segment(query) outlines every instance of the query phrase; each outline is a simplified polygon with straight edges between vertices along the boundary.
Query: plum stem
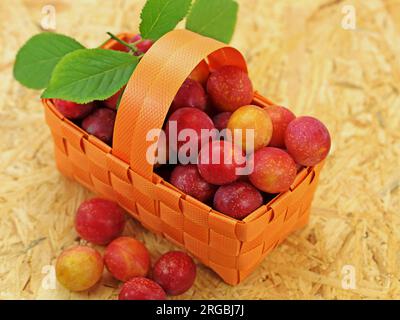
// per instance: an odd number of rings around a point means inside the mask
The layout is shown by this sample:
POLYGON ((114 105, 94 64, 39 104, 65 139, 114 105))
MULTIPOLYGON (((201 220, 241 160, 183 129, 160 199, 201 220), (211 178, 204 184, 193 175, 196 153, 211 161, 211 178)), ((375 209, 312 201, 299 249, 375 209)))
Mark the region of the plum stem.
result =
POLYGON ((110 32, 107 32, 108 35, 113 39, 123 45, 130 49, 133 52, 137 53, 138 51, 136 45, 143 41, 142 39, 135 42, 131 44, 128 43, 122 40, 110 32))

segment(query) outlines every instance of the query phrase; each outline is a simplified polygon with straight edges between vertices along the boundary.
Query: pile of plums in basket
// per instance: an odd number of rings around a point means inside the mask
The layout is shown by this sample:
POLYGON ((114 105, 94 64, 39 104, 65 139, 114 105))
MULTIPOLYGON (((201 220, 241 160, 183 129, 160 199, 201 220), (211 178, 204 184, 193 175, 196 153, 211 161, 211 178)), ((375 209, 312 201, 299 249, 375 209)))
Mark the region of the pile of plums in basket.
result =
POLYGON ((83 202, 78 208, 75 219, 75 228, 79 236, 91 245, 79 245, 68 248, 59 255, 56 264, 56 277, 60 284, 71 291, 78 292, 95 289, 96 284, 102 279, 105 266, 111 276, 117 280, 123 282, 119 295, 119 300, 165 300, 167 295, 174 296, 182 294, 191 288, 196 278, 196 266, 192 258, 184 252, 176 251, 167 252, 160 256, 151 269, 151 259, 149 251, 142 242, 132 237, 122 236, 126 222, 125 213, 116 203, 100 198, 95 198, 83 202))
MULTIPOLYGON (((273 105, 263 108, 255 104, 253 85, 246 72, 235 66, 223 66, 215 70, 209 70, 208 64, 204 60, 195 69, 182 85, 172 103, 164 128, 166 135, 168 155, 175 154, 177 160, 175 165, 158 166, 156 172, 183 193, 211 206, 217 211, 237 219, 243 219, 260 207, 272 196, 289 190, 292 185, 299 170, 304 167, 315 166, 326 158, 330 150, 331 144, 330 134, 324 124, 315 118, 307 116, 297 117, 285 107, 273 105), (226 136, 217 135, 204 140, 203 132, 226 132, 226 136), (185 135, 189 128, 198 138, 176 139, 185 135), (174 135, 170 134, 172 126, 176 131, 174 135), (250 130, 252 135, 245 135, 250 130)), ((80 124, 84 130, 111 145, 117 104, 122 90, 108 100, 84 105, 54 99, 55 106, 66 117, 80 124)))

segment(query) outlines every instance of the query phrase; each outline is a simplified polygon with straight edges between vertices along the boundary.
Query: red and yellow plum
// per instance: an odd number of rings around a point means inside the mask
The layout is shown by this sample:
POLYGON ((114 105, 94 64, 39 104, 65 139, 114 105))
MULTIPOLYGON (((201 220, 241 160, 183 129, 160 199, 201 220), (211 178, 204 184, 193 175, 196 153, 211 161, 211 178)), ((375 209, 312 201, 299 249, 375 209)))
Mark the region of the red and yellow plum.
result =
POLYGON ((271 139, 273 132, 273 127, 271 119, 267 112, 261 108, 253 105, 247 105, 239 108, 233 113, 228 123, 228 126, 235 138, 235 130, 239 130, 242 139, 241 143, 243 151, 252 152, 256 151, 263 147, 267 146, 271 139), (247 141, 247 137, 246 130, 253 130, 253 141, 247 141))
POLYGON ((312 117, 304 116, 305 117, 300 117, 290 123, 287 128, 285 135, 285 144, 289 153, 298 164, 305 166, 315 166, 326 158, 331 148, 331 138, 328 130, 322 122, 312 117))
POLYGON ((104 267, 103 260, 99 252, 89 247, 83 246, 76 246, 63 251, 62 253, 58 258, 56 264, 56 276, 58 280, 63 286, 71 291, 82 291, 90 289, 92 287, 101 279, 104 267))
POLYGON ((260 190, 268 193, 275 194, 288 191, 295 179, 297 174, 297 168, 296 164, 289 154, 281 149, 269 147, 265 147, 255 152, 253 162, 254 160, 254 171, 249 177, 251 183, 260 190))
POLYGON ((127 237, 120 237, 111 242, 107 247, 105 251, 104 258, 105 264, 109 272, 117 279, 121 281, 127 281, 135 277, 144 277, 148 274, 150 267, 150 256, 146 247, 139 241, 133 238, 127 237))
POLYGON ((246 72, 235 66, 224 66, 211 73, 207 83, 207 91, 210 96, 213 103, 220 111, 234 112, 234 111, 243 106, 251 104, 254 95, 252 83, 246 72))

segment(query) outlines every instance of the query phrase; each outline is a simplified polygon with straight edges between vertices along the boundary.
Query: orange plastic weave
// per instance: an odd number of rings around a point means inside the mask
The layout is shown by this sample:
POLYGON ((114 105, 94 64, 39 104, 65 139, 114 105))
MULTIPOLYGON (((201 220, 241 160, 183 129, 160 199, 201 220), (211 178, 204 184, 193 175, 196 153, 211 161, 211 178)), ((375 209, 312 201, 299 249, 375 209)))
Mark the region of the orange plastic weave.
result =
MULTIPOLYGON (((243 220, 239 221, 217 212, 210 207, 181 192, 153 172, 153 168, 146 160, 147 145, 146 136, 148 130, 162 127, 170 105, 178 89, 198 63, 204 60, 208 62, 211 70, 223 65, 235 65, 247 71, 246 63, 240 52, 222 43, 185 30, 176 30, 169 33, 156 42, 141 60, 129 82, 122 98, 116 119, 112 149, 95 137, 90 135, 61 115, 56 109, 51 100, 42 100, 45 110, 46 120, 51 130, 55 145, 55 156, 59 170, 65 175, 72 178, 99 195, 117 202, 146 228, 165 237, 174 243, 184 248, 217 273, 226 282, 232 285, 240 283, 255 269, 262 259, 291 233, 307 224, 312 200, 323 164, 303 169, 299 174, 288 192, 279 195, 243 220)), ((274 104, 256 92, 253 103, 261 107, 274 104)), ((104 47, 111 48, 118 43, 111 39, 104 47)), ((121 34, 120 38, 126 38, 128 34, 121 34)))

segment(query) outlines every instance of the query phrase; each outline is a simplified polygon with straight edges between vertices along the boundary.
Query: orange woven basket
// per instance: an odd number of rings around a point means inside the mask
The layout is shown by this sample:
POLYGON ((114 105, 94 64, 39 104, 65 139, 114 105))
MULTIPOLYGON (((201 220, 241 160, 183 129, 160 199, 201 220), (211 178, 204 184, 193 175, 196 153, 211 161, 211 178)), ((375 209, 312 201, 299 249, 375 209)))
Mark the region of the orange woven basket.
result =
MULTIPOLYGON (((174 30, 158 40, 142 59, 133 74, 122 97, 115 124, 112 148, 86 132, 64 117, 57 111, 51 100, 43 100, 47 122, 51 130, 55 145, 55 155, 58 168, 65 175, 74 179, 100 196, 116 201, 146 228, 165 237, 177 245, 183 247, 218 274, 227 283, 233 285, 240 283, 254 270, 264 257, 291 233, 307 224, 312 200, 323 164, 303 169, 299 174, 288 192, 279 195, 241 221, 236 220, 214 210, 210 207, 183 193, 154 173, 153 168, 146 160, 146 150, 153 143, 145 141, 148 130, 162 127, 172 101, 179 88, 195 67, 204 59, 208 64, 211 71, 223 65, 235 65, 248 72, 244 57, 237 50, 215 40, 184 30, 174 30)), ((261 107, 274 104, 256 92, 253 103, 261 107)), ((104 47, 111 48, 118 44, 111 39, 104 47)), ((127 38, 127 34, 121 34, 121 39, 127 38)))

